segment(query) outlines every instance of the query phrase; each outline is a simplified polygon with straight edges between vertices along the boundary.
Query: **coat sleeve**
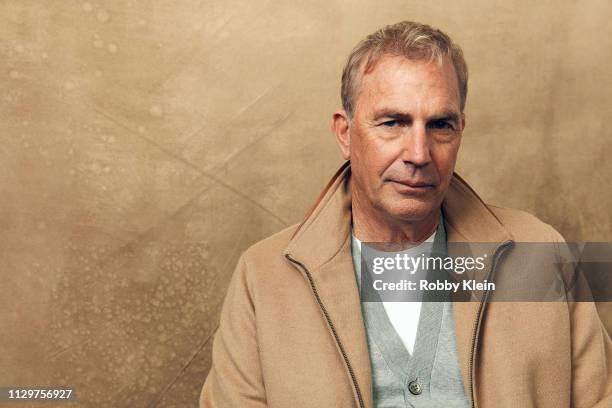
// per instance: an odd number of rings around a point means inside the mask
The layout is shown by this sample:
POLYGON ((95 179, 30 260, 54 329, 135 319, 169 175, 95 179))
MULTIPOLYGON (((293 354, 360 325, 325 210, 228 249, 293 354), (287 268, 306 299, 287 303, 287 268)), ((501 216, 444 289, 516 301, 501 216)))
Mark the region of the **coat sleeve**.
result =
MULTIPOLYGON (((576 301, 568 301, 568 309, 570 316, 571 331, 572 375, 571 406, 575 408, 612 408, 612 341, 597 311, 594 301, 589 301, 590 291, 587 281, 582 274, 578 273, 574 276, 573 286, 571 290, 576 301)), ((572 258, 562 236, 551 227, 554 239, 558 246, 563 265, 572 264, 562 260, 572 258)))
POLYGON ((222 307, 219 325, 214 338, 212 350, 212 365, 200 395, 200 408, 259 408, 267 406, 265 392, 259 359, 255 320, 255 310, 247 279, 247 262, 244 254, 239 260, 230 282, 227 294, 222 307))

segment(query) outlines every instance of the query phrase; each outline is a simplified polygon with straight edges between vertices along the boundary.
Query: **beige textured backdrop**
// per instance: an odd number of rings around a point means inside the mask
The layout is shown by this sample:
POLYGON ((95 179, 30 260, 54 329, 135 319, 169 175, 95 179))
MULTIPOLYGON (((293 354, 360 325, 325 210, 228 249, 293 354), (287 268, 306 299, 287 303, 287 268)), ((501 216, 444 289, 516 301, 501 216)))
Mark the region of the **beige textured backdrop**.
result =
POLYGON ((298 220, 341 161, 329 130, 330 114, 337 105, 340 70, 349 51, 360 38, 382 25, 408 18, 429 23, 444 29, 464 47, 471 73, 466 130, 458 170, 488 202, 529 210, 574 240, 612 240, 611 138, 612 76, 612 4, 608 1, 468 1, 418 2, 405 0, 368 2, 314 1, 305 4, 287 1, 73 1, 0 0, 0 229, 0 385, 70 385, 77 390, 79 407, 194 407, 210 363, 211 336, 230 275, 240 252, 256 241, 298 220))

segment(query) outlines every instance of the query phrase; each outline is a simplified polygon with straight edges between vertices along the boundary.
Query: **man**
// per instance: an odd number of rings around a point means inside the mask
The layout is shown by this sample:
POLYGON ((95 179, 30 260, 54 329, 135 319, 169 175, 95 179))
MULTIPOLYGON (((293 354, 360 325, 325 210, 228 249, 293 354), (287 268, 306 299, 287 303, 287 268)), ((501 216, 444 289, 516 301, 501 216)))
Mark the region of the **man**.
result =
POLYGON ((454 170, 465 122, 464 109, 467 91, 467 68, 460 49, 447 35, 426 25, 403 21, 376 32, 357 45, 348 60, 342 78, 342 109, 333 114, 332 130, 346 163, 334 176, 302 223, 291 227, 249 248, 241 257, 227 293, 213 347, 213 363, 201 394, 200 407, 467 407, 612 407, 612 346, 592 303, 541 302, 537 303, 487 302, 487 296, 475 302, 401 303, 396 307, 362 306, 359 291, 360 281, 359 254, 361 241, 408 244, 471 242, 495 243, 489 257, 486 277, 503 279, 524 266, 515 242, 563 242, 561 236, 551 227, 525 212, 486 205, 454 170))

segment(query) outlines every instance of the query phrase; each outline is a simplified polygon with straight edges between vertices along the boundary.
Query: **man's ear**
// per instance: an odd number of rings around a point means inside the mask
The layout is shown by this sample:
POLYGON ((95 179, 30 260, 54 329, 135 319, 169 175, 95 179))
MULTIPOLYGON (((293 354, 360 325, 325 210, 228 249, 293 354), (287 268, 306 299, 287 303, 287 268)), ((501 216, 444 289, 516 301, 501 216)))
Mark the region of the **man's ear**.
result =
POLYGON ((341 151, 342 155, 345 160, 350 160, 350 132, 349 119, 347 113, 343 110, 337 110, 333 115, 331 129, 334 134, 336 138, 336 141, 341 151))

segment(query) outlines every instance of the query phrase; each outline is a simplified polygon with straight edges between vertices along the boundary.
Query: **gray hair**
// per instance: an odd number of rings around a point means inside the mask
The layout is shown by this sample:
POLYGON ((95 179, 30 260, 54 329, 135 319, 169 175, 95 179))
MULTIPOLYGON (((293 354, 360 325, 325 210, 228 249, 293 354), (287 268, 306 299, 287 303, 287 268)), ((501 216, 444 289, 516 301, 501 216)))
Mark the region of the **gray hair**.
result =
POLYGON ((445 57, 450 58, 456 72, 459 88, 461 113, 464 109, 467 95, 467 85, 468 75, 467 66, 461 48, 451 40, 447 34, 431 26, 410 21, 403 21, 392 25, 388 25, 369 35, 357 45, 352 51, 343 70, 341 89, 341 97, 343 109, 347 112, 349 119, 353 116, 358 85, 361 81, 361 75, 370 72, 383 55, 403 56, 409 59, 435 61, 441 66, 445 57))

